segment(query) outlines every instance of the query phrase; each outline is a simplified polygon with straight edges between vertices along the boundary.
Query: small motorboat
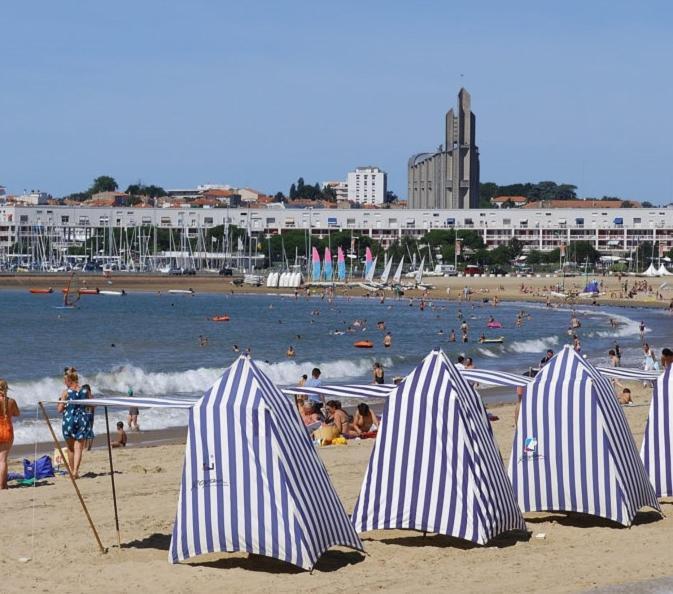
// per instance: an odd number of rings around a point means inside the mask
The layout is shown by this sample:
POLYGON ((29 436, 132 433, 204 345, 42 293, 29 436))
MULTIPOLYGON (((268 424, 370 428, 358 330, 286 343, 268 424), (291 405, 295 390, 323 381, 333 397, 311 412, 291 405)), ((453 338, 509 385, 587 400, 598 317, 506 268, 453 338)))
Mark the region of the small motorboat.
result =
POLYGON ((357 348, 373 348, 374 344, 373 345, 373 341, 369 340, 360 340, 362 341, 358 341, 354 342, 353 346, 357 348))
POLYGON ((500 337, 490 338, 480 338, 479 341, 482 344, 500 344, 504 343, 504 338, 505 337, 501 336, 500 337))
POLYGON ((28 290, 32 294, 49 294, 53 293, 53 288, 49 287, 51 288, 46 289, 42 289, 34 288, 28 290))
POLYGON ((225 322, 230 321, 230 317, 227 315, 222 315, 218 316, 213 316, 210 321, 219 322, 225 322))
POLYGON ((126 294, 125 290, 115 291, 117 290, 101 290, 98 292, 100 295, 111 296, 125 296, 126 294))
MULTIPOLYGON (((99 290, 97 289, 90 289, 86 288, 84 289, 80 289, 79 292, 80 295, 95 295, 99 294, 99 290)), ((100 293, 104 293, 101 290, 100 293)))
POLYGON ((494 320, 495 321, 490 321, 487 323, 487 327, 493 329, 498 329, 502 328, 502 323, 499 322, 494 320))
POLYGON ((192 295, 194 294, 194 290, 190 288, 191 289, 169 289, 168 292, 170 294, 185 294, 192 295))

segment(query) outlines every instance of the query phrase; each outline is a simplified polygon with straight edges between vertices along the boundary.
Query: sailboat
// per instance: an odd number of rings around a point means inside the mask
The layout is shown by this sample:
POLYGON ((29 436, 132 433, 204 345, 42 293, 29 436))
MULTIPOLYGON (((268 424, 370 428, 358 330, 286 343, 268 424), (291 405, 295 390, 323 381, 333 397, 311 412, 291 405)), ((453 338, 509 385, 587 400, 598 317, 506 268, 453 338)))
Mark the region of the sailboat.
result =
POLYGON ((76 272, 72 272, 63 294, 64 298, 63 308, 74 309, 80 298, 79 281, 79 276, 76 272))
POLYGON ((380 283, 385 286, 387 284, 390 273, 392 268, 393 262, 392 258, 388 260, 388 261, 380 278, 380 283))
POLYGON ((341 247, 338 247, 337 256, 337 268, 338 280, 342 282, 346 280, 346 269, 344 253, 341 247))
POLYGON ((373 263, 372 254, 370 248, 366 246, 365 257, 364 278, 366 281, 368 276, 370 271, 373 267, 373 263))
POLYGON ((400 285, 402 276, 404 260, 404 256, 403 256, 399 263, 397 268, 393 277, 393 285, 400 285))
POLYGON ((312 267, 311 278, 312 282, 319 282, 321 274, 321 268, 320 257, 317 248, 313 246, 312 251, 312 267))
POLYGON ((330 282, 332 281, 333 273, 333 269, 331 252, 329 247, 325 247, 324 257, 323 264, 323 276, 325 281, 330 282))

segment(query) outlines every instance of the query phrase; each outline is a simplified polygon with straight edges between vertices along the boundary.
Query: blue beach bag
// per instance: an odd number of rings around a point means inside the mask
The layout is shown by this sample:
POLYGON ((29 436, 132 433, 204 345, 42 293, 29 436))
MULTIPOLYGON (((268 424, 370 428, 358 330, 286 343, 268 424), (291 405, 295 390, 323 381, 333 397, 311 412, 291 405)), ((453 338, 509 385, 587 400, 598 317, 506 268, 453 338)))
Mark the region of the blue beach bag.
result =
POLYGON ((53 477, 55 476, 51 458, 47 455, 44 455, 33 464, 33 461, 26 459, 23 460, 24 474, 24 479, 31 479, 36 475, 37 480, 45 478, 53 477))

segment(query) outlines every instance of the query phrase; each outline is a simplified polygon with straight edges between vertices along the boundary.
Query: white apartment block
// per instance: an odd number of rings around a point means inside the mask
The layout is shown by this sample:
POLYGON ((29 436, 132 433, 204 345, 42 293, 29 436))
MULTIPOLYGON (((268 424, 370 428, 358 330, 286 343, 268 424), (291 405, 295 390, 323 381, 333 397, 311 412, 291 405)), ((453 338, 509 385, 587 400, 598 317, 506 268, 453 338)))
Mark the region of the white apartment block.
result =
POLYGON ((187 231, 190 236, 197 236, 199 230, 221 225, 233 224, 256 235, 279 234, 291 230, 305 230, 323 238, 331 231, 338 230, 367 235, 387 246, 405 236, 417 238, 434 229, 473 230, 482 237, 488 250, 505 245, 514 237, 522 242, 525 251, 534 250, 548 251, 578 241, 589 241, 603 254, 627 255, 644 241, 661 244, 667 252, 673 248, 673 208, 601 209, 598 202, 595 208, 569 209, 462 209, 448 210, 414 209, 296 209, 279 207, 262 209, 238 208, 147 208, 60 206, 0 206, 0 257, 14 242, 28 240, 43 241, 45 237, 68 244, 88 238, 98 229, 152 227, 187 231))
POLYGON ((324 188, 328 187, 335 191, 336 199, 338 201, 342 201, 348 200, 348 183, 344 181, 327 181, 322 184, 323 189, 324 188))
POLYGON ((387 174, 377 167, 371 166, 357 167, 355 171, 349 172, 347 177, 348 189, 348 200, 363 205, 381 205, 384 203, 387 189, 387 174))

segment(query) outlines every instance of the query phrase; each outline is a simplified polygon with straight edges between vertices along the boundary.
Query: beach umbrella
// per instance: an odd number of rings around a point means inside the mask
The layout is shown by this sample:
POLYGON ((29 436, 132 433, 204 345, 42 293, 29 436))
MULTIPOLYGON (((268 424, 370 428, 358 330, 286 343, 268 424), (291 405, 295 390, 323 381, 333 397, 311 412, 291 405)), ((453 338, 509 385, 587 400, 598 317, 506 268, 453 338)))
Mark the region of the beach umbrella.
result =
POLYGON ((441 350, 432 351, 390 394, 383 412, 383 419, 352 516, 352 522, 358 532, 380 529, 409 529, 442 534, 484 544, 499 534, 511 530, 525 530, 526 526, 507 478, 500 454, 494 441, 485 409, 478 395, 441 350))
POLYGON ((670 365, 657 380, 655 384, 643 441, 640 453, 647 473, 654 488, 657 497, 673 497, 673 403, 671 399, 673 395, 673 376, 670 365))
POLYGON ((204 395, 190 412, 185 459, 177 512, 169 553, 169 561, 173 563, 208 553, 227 551, 243 551, 279 559, 305 569, 311 569, 328 548, 338 544, 362 551, 362 544, 350 522, 295 407, 248 358, 241 356, 204 395), (325 519, 318 509, 330 509, 329 522, 325 519))
POLYGON ((594 367, 568 346, 564 346, 538 373, 524 393, 509 463, 509 474, 520 508, 524 511, 557 511, 580 512, 609 519, 627 526, 631 524, 638 510, 645 506, 661 511, 655 495, 642 463, 622 409, 615 396, 611 383, 594 367))

